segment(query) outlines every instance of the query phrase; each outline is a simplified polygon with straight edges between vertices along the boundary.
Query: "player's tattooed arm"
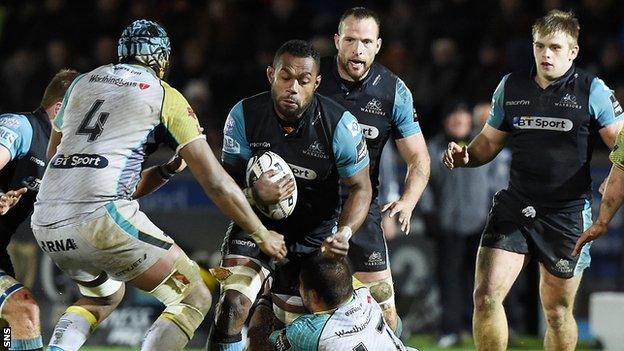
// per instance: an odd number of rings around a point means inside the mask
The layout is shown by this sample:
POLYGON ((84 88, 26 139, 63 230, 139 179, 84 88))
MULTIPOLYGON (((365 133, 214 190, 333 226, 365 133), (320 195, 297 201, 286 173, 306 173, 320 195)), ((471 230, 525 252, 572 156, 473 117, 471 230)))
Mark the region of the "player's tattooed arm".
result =
POLYGON ((613 149, 614 146, 619 133, 622 128, 624 121, 618 121, 599 129, 599 133, 603 142, 610 148, 608 149, 613 149))
POLYGON ((387 216, 393 217, 397 213, 402 232, 408 234, 410 231, 410 224, 412 212, 416 204, 423 192, 428 182, 430 174, 430 159, 426 144, 422 132, 406 138, 396 140, 397 148, 400 154, 407 164, 407 170, 405 178, 405 190, 400 199, 384 205, 382 212, 390 211, 387 216))
POLYGON ((447 168, 452 169, 458 167, 478 167, 489 162, 503 149, 506 140, 509 133, 498 130, 486 124, 483 129, 471 142, 468 146, 461 146, 454 142, 450 142, 443 156, 443 162, 447 168))
POLYGON ((624 201, 624 171, 617 165, 613 165, 607 178, 604 193, 602 198, 598 217, 594 223, 584 232, 578 240, 573 251, 573 255, 576 256, 585 244, 598 238, 607 232, 608 224, 621 206, 624 201))

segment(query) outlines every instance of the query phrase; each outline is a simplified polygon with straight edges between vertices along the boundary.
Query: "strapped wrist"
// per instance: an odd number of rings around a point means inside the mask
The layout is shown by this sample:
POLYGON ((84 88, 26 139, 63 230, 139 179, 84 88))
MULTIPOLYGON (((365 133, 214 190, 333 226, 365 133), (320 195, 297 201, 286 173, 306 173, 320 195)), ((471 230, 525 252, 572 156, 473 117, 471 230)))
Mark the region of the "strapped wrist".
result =
POLYGON ((343 226, 339 227, 337 232, 336 235, 340 234, 342 236, 346 237, 346 240, 349 241, 353 234, 352 229, 348 226, 343 226))
POLYGON ((176 171, 172 172, 165 166, 167 165, 160 165, 158 166, 157 167, 157 171, 160 177, 164 180, 168 180, 176 174, 176 171))
POLYGON ((254 232, 249 234, 252 239, 258 244, 260 244, 265 241, 265 240, 269 235, 269 231, 265 226, 261 224, 254 232))

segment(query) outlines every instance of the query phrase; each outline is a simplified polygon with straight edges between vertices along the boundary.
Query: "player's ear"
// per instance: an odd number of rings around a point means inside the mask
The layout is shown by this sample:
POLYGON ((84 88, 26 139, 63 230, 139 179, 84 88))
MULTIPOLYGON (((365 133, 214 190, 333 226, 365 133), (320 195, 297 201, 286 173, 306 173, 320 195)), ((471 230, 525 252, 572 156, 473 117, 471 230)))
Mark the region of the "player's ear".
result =
POLYGON ((61 106, 62 106, 62 102, 60 101, 54 104, 54 118, 57 115, 60 110, 61 106))
POLYGON ((382 39, 380 38, 378 38, 376 42, 376 49, 375 54, 379 54, 378 53, 380 50, 382 43, 382 39))
POLYGON ((272 84, 274 79, 275 71, 273 67, 272 66, 268 66, 266 71, 267 75, 267 78, 270 84, 272 84))
POLYGON ((578 45, 574 45, 571 49, 571 53, 570 58, 571 61, 575 59, 578 55, 580 49, 578 45))
POLYGON ((340 36, 339 34, 335 34, 334 37, 334 41, 336 49, 339 50, 339 44, 340 36))
POLYGON ((322 76, 319 74, 318 74, 315 80, 315 91, 318 88, 321 82, 322 76))

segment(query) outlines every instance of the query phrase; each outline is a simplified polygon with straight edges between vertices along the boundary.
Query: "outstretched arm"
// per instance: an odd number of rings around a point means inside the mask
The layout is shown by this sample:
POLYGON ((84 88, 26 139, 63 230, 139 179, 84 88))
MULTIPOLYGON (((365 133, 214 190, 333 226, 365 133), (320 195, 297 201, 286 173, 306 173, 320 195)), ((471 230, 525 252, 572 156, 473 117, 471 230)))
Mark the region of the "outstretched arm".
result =
POLYGON ((573 256, 577 256, 585 244, 598 238, 606 233, 608 228, 608 224, 621 206, 624 201, 624 171, 614 164, 607 178, 604 192, 600 206, 599 214, 596 220, 581 236, 578 240, 573 251, 573 256))
POLYGON ((453 169, 457 167, 478 167, 487 163, 493 159, 503 148, 507 137, 509 133, 501 131, 486 124, 483 129, 468 146, 460 146, 454 142, 450 142, 443 156, 443 162, 449 169, 453 169))
POLYGON ((400 199, 384 205, 382 212, 390 210, 388 215, 391 217, 398 213, 402 231, 407 234, 410 232, 410 223, 412 211, 423 192, 428 182, 430 174, 430 159, 426 144, 422 132, 405 138, 396 140, 397 149, 407 164, 407 170, 405 180, 405 189, 400 199))
POLYGON ((193 174, 203 188, 207 195, 211 198, 224 214, 233 219, 243 230, 251 235, 263 251, 279 260, 283 259, 287 253, 282 235, 267 230, 253 211, 241 189, 236 183, 225 171, 213 154, 205 139, 196 139, 183 147, 179 152, 193 174))

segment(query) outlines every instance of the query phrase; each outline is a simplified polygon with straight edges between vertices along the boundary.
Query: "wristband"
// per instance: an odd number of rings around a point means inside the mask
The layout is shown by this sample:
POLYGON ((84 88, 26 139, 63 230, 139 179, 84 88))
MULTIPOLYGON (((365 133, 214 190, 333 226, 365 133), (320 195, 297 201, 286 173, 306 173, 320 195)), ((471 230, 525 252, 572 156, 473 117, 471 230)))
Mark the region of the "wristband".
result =
POLYGON ((160 177, 164 180, 168 180, 176 174, 176 172, 171 172, 167 169, 166 165, 159 165, 161 166, 157 166, 157 171, 160 177))
POLYGON ((252 239, 258 244, 260 244, 270 235, 269 231, 265 226, 261 224, 254 232, 249 234, 252 239))
POLYGON ((352 229, 348 226, 343 226, 339 228, 336 234, 336 235, 341 234, 346 237, 346 240, 349 241, 353 234, 352 229))

